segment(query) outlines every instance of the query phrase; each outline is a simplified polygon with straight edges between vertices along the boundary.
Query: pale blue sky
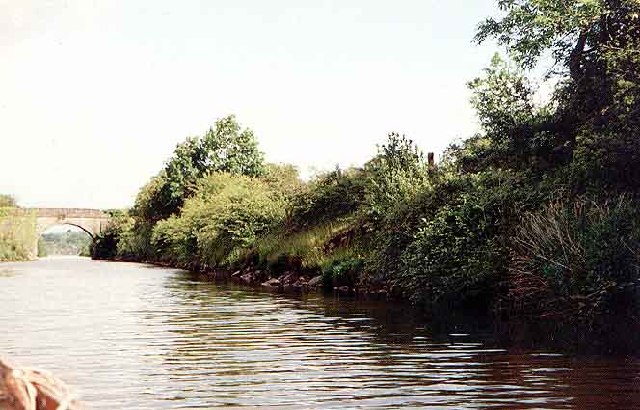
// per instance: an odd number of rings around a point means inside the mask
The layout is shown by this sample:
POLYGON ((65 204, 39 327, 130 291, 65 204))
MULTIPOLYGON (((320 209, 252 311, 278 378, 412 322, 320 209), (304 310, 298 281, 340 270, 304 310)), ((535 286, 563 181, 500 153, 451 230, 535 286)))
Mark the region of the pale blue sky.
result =
POLYGON ((468 101, 467 81, 478 75, 496 49, 492 45, 476 46, 471 43, 476 25, 483 18, 497 12, 493 0, 403 1, 349 0, 333 1, 273 0, 145 1, 127 0, 0 0, 0 192, 14 194, 23 206, 125 207, 131 204, 139 187, 158 171, 177 143, 187 136, 201 134, 218 118, 233 113, 242 124, 253 129, 269 161, 294 163, 307 175, 310 170, 361 164, 375 152, 375 147, 393 130, 414 139, 423 150, 441 152, 451 141, 469 136, 478 128, 468 101))

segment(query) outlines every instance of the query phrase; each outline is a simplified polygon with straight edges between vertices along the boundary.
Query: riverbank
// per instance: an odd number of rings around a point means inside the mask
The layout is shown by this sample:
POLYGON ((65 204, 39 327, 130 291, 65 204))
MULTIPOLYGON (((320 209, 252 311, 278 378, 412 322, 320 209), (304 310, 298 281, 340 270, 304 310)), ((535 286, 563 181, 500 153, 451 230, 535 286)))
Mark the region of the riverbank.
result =
MULTIPOLYGON (((416 146, 405 138, 392 135, 376 156, 362 168, 329 172, 306 183, 300 180, 292 167, 269 165, 256 177, 214 171, 196 180, 196 189, 175 212, 159 220, 168 168, 141 190, 132 210, 113 213, 111 226, 95 239, 93 253, 96 258, 145 261, 218 274, 224 273, 237 281, 279 289, 302 289, 320 286, 348 293, 378 294, 434 308, 443 307, 497 312, 501 315, 532 317, 596 329, 611 316, 632 322, 638 313, 640 246, 640 203, 632 189, 602 189, 600 195, 567 193, 559 200, 557 191, 569 189, 562 167, 547 175, 513 170, 488 169, 469 172, 455 162, 435 166, 425 162, 416 146)), ((603 181, 594 181, 594 190, 603 181)))
POLYGON ((205 280, 219 282, 229 282, 253 288, 261 288, 280 293, 330 292, 346 296, 361 297, 402 301, 402 298, 393 298, 388 289, 382 288, 375 289, 360 287, 353 287, 335 284, 327 280, 321 273, 288 271, 278 274, 274 274, 268 271, 247 267, 235 270, 215 269, 194 265, 188 266, 156 261, 142 261, 130 259, 115 259, 105 259, 117 262, 132 262, 149 264, 161 267, 183 269, 198 275, 205 280))
POLYGON ((479 26, 478 41, 493 38, 506 47, 514 61, 495 55, 486 69, 468 84, 481 128, 477 133, 446 148, 437 163, 432 152, 425 155, 413 140, 393 131, 377 148, 377 152, 360 166, 330 170, 303 181, 293 165, 267 163, 252 130, 242 127, 232 115, 221 118, 203 134, 180 143, 158 173, 142 188, 130 210, 114 213, 112 226, 95 240, 95 257, 154 261, 181 267, 198 267, 239 273, 240 280, 277 287, 302 287, 320 274, 325 287, 352 290, 377 290, 428 308, 443 306, 497 312, 501 315, 531 317, 601 331, 611 319, 635 325, 640 314, 640 129, 640 60, 636 51, 640 46, 640 5, 627 0, 558 12, 552 7, 529 7, 526 2, 502 4, 505 19, 490 19, 479 26), (527 75, 543 55, 556 55, 552 93, 547 101, 541 101, 536 90, 543 87, 527 75), (599 22, 615 20, 604 37, 599 22))

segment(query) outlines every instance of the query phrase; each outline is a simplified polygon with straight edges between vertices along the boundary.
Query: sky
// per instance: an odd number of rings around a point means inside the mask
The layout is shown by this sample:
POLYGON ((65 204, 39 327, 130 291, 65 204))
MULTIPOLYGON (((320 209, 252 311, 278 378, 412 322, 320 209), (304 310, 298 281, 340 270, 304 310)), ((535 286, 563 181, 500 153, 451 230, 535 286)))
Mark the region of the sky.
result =
POLYGON ((397 0, 199 0, 0 0, 0 192, 13 195, 21 206, 111 208, 130 207, 139 188, 160 169, 177 144, 189 136, 202 135, 217 119, 233 113, 241 124, 253 130, 269 162, 293 163, 305 176, 337 166, 357 166, 368 160, 390 132, 406 134, 424 151, 439 153, 452 142, 471 136, 478 128, 465 85, 487 66, 496 48, 491 44, 476 46, 472 41, 476 26, 482 19, 497 12, 493 0, 397 0))

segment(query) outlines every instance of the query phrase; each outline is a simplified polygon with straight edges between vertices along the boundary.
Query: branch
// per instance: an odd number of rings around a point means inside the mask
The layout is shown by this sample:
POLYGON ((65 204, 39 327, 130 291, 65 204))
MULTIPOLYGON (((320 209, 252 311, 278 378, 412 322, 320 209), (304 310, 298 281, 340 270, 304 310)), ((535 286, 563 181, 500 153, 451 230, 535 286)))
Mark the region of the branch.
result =
POLYGON ((587 39, 587 33, 583 29, 579 36, 576 44, 570 55, 569 60, 569 66, 570 72, 572 79, 577 80, 580 75, 580 66, 581 58, 583 54, 587 39))

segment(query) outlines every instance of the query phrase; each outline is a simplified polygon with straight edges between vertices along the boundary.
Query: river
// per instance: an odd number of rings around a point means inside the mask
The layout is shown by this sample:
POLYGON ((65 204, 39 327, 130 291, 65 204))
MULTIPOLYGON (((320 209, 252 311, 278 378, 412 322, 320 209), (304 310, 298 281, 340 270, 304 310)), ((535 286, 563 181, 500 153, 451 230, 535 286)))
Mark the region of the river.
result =
POLYGON ((279 408, 489 408, 640 408, 640 360, 629 358, 577 357, 543 349, 534 350, 491 344, 482 332, 455 331, 467 327, 449 323, 446 331, 421 320, 408 306, 321 296, 286 296, 253 289, 210 283, 188 272, 132 263, 99 262, 81 258, 54 258, 29 262, 0 264, 0 329, 0 354, 19 364, 49 370, 70 384, 84 403, 95 409, 190 409, 229 406, 279 408))

